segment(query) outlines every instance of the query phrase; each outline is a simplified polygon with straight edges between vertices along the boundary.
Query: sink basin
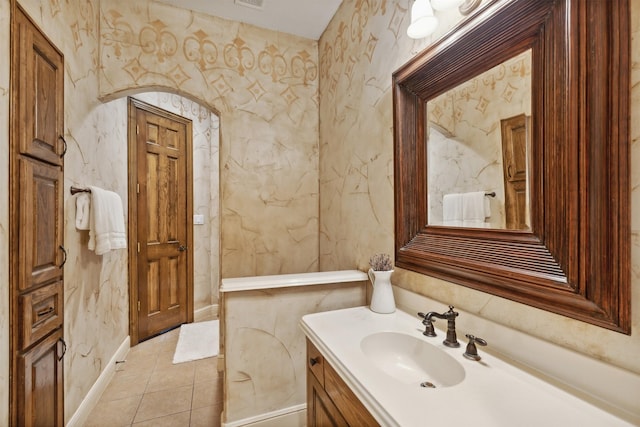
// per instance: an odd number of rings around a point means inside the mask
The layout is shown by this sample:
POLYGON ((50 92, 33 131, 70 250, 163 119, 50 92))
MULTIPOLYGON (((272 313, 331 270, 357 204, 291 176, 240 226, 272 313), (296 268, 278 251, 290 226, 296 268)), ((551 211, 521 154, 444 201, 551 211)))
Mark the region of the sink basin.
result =
POLYGON ((437 347, 410 335, 394 332, 380 332, 365 336, 359 345, 369 361, 386 374, 403 383, 419 385, 429 388, 450 387, 460 383, 465 377, 465 371, 461 364, 447 353, 437 347))

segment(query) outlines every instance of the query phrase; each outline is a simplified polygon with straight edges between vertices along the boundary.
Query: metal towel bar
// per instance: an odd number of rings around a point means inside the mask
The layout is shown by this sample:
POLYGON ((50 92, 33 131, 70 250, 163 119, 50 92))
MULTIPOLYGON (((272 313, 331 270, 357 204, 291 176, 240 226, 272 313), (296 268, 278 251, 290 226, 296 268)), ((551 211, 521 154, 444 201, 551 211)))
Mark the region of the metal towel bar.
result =
POLYGON ((81 188, 72 186, 70 189, 71 196, 72 195, 76 195, 74 194, 86 192, 87 193, 91 193, 91 189, 87 188, 81 188))

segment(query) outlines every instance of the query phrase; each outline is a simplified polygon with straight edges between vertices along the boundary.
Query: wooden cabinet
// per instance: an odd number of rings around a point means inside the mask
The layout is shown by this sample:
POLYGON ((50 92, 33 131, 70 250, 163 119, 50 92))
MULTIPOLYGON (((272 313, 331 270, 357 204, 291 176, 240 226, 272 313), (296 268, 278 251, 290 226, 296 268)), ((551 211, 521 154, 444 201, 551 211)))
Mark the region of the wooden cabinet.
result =
POLYGON ((63 158, 66 148, 63 137, 63 87, 64 77, 63 56, 26 15, 16 2, 12 2, 11 60, 10 177, 10 273, 10 357, 11 361, 10 398, 11 424, 23 426, 64 426, 63 377, 63 357, 67 347, 63 339, 64 305, 64 287, 63 266, 66 260, 63 238, 64 211, 63 202, 63 158))
POLYGON ((309 340, 307 340, 307 423, 308 427, 337 427, 348 426, 357 427, 364 426, 368 427, 379 426, 377 422, 333 368, 309 340))

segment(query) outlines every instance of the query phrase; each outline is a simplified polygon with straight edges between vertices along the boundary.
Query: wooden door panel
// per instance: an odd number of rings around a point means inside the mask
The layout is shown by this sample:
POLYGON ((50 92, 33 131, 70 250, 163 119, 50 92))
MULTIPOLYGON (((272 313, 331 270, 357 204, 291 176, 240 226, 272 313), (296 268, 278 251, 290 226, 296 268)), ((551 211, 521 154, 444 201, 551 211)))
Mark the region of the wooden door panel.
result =
POLYGON ((30 351, 20 355, 18 362, 18 369, 20 380, 18 417, 21 426, 64 426, 63 411, 63 365, 62 358, 63 350, 61 350, 62 328, 50 335, 30 351))
POLYGON ((61 247, 63 242, 63 173, 59 168, 43 164, 39 162, 21 157, 18 161, 19 167, 19 183, 20 203, 19 226, 22 235, 19 241, 20 265, 19 290, 24 290, 42 285, 48 282, 62 277, 62 270, 60 266, 64 257, 61 247))
POLYGON ((137 232, 140 249, 138 256, 138 294, 140 305, 138 316, 140 340, 185 322, 189 318, 187 309, 189 290, 188 269, 189 257, 186 251, 191 217, 188 211, 187 194, 190 177, 187 166, 187 126, 183 123, 151 112, 138 109, 136 113, 137 134, 136 149, 138 182, 142 183, 137 198, 137 232))
POLYGON ((23 13, 16 13, 20 46, 17 59, 20 65, 13 71, 17 73, 18 87, 18 110, 22 120, 18 132, 19 148, 21 153, 30 155, 56 165, 62 165, 61 153, 65 149, 59 138, 63 135, 64 93, 63 89, 64 79, 63 55, 45 38, 23 13))

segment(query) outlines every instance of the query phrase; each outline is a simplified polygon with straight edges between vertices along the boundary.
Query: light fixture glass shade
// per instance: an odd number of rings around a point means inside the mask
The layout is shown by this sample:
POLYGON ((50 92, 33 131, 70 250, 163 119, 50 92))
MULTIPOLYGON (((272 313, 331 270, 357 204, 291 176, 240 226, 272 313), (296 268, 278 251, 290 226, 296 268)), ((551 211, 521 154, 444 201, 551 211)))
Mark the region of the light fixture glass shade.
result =
POLYGON ((411 10, 411 23, 407 30, 407 35, 411 38, 417 39, 426 37, 436 30, 438 23, 438 19, 434 16, 432 7, 428 0, 415 0, 411 10))
POLYGON ((431 5, 434 10, 436 10, 440 11, 449 9, 457 7, 459 7, 466 0, 431 0, 431 5))

